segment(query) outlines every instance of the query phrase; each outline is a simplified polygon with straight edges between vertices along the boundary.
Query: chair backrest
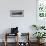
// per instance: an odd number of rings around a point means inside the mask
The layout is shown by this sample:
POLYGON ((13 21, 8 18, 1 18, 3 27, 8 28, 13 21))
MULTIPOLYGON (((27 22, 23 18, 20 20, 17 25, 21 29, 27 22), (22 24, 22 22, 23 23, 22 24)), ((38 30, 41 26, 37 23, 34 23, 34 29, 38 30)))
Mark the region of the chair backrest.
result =
POLYGON ((18 27, 14 28, 11 28, 11 34, 19 33, 18 32, 18 27))

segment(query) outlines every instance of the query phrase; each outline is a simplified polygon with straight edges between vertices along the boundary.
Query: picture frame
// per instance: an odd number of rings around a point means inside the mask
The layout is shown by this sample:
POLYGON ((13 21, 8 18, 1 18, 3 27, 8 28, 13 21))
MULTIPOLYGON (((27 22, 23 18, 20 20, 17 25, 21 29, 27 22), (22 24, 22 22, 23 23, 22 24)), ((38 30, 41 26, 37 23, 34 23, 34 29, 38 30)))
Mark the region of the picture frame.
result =
POLYGON ((13 17, 24 17, 24 10, 10 10, 10 16, 13 17))
POLYGON ((39 25, 44 25, 42 26, 46 25, 45 23, 46 17, 46 4, 45 6, 46 1, 46 0, 37 0, 36 3, 36 24, 39 25), (44 1, 45 3, 43 3, 44 1))

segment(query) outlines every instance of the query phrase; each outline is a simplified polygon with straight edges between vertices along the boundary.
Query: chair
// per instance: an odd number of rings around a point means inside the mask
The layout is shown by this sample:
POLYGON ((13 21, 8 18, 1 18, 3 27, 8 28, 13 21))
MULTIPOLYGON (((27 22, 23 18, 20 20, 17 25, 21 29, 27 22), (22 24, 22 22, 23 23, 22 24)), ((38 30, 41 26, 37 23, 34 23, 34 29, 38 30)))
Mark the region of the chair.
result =
POLYGON ((30 46, 29 37, 29 33, 21 33, 22 40, 26 38, 28 40, 20 42, 19 45, 20 46, 30 46))
POLYGON ((12 36, 17 36, 15 39, 16 41, 17 39, 16 46, 18 46, 18 31, 18 27, 15 28, 11 28, 11 33, 5 33, 5 46, 7 46, 8 45, 7 38, 14 37, 12 36))
POLYGON ((15 38, 16 42, 16 46, 18 46, 18 34, 12 34, 14 35, 7 33, 5 35, 5 46, 7 46, 8 45, 7 38, 10 38, 12 36, 17 36, 17 38, 15 38))

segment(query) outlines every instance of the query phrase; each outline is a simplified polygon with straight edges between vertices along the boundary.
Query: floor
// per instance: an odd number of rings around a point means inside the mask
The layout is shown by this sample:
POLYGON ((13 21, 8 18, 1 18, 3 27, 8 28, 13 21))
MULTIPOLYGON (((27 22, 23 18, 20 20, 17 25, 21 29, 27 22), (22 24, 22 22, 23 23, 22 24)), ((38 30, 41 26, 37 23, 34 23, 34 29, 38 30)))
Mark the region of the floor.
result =
MULTIPOLYGON (((15 46, 15 43, 10 42, 9 44, 8 42, 8 46, 15 46)), ((37 46, 37 43, 32 43, 34 42, 30 43, 31 45, 29 46, 37 46)), ((5 44, 0 42, 0 46, 5 46, 3 45, 5 44)), ((46 43, 43 43, 45 44, 40 46, 46 46, 46 43)), ((22 45, 20 46, 24 46, 26 45, 22 45)))

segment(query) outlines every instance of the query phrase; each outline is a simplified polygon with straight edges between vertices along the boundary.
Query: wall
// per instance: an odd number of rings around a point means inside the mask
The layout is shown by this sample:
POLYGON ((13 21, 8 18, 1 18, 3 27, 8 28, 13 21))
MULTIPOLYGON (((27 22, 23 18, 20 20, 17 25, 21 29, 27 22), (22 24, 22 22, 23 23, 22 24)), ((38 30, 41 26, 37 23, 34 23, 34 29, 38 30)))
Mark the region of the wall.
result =
POLYGON ((0 34, 6 33, 5 32, 11 32, 8 30, 7 29, 11 28, 11 27, 15 27, 18 26, 19 27, 19 32, 30 32, 30 34, 32 35, 31 33, 34 32, 32 31, 31 27, 30 27, 32 24, 36 24, 36 0, 0 0, 0 34), (24 10, 24 17, 10 17, 10 10, 21 10, 21 9, 24 10), (6 30, 7 30, 7 31, 6 30))

